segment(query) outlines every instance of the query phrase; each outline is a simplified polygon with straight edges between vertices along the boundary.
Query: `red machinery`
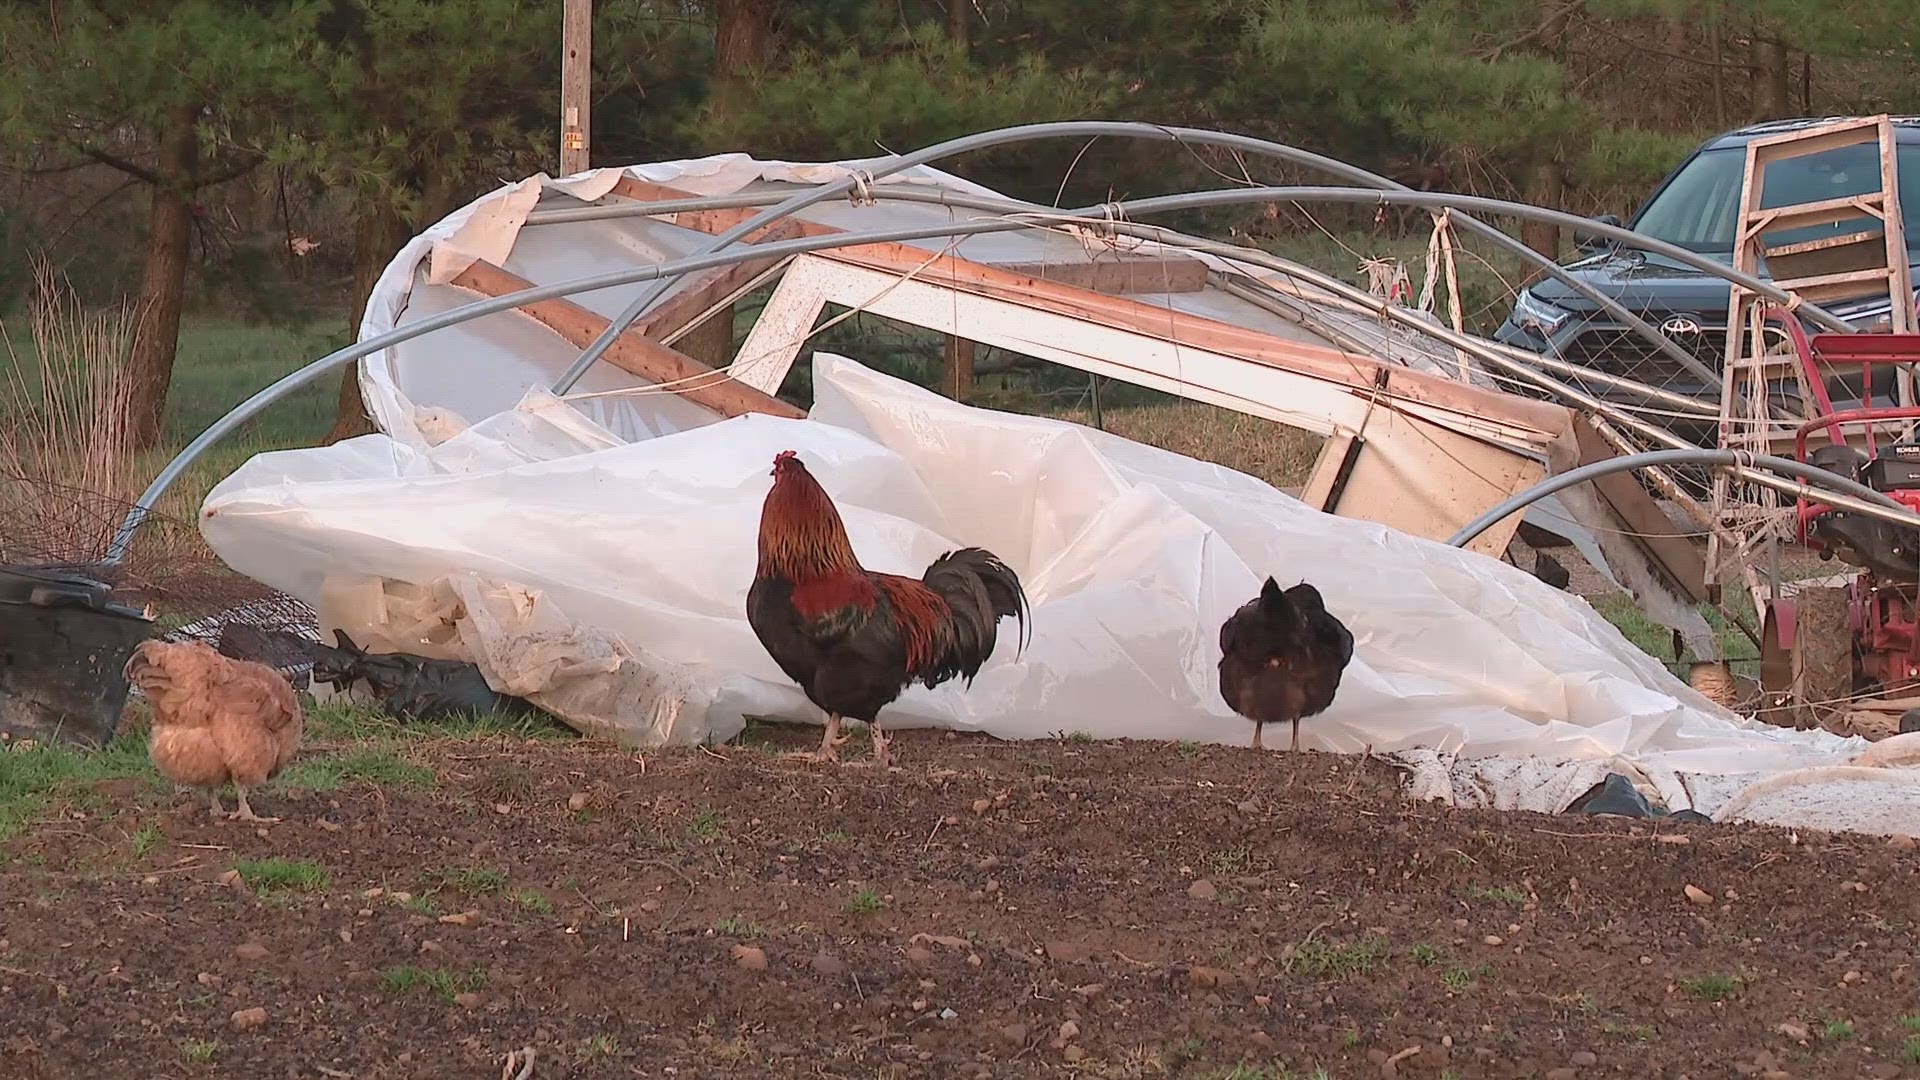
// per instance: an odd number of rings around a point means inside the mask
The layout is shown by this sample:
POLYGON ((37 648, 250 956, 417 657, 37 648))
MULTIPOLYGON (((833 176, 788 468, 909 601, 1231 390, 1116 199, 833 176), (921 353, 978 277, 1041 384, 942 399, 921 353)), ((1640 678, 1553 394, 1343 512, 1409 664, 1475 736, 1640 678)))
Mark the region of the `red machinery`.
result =
MULTIPOLYGON (((1800 690, 1809 700, 1830 701, 1876 686, 1884 691, 1920 683, 1920 532, 1821 503, 1813 489, 1803 487, 1796 505, 1797 540, 1826 558, 1839 560, 1861 571, 1844 590, 1821 590, 1773 600, 1765 611, 1762 656, 1762 684, 1769 691, 1788 691, 1797 671, 1814 672, 1800 690)), ((1855 480, 1920 513, 1920 441, 1894 441, 1920 417, 1920 406, 1890 406, 1834 411, 1823 374, 1836 368, 1860 368, 1866 401, 1871 403, 1875 365, 1894 373, 1897 365, 1920 363, 1920 334, 1805 334, 1796 318, 1784 321, 1819 414, 1797 428, 1795 458, 1855 480), (1824 428, 1829 442, 1808 453, 1808 437, 1824 428), (1859 428, 1865 449, 1848 444, 1843 432, 1859 428)))

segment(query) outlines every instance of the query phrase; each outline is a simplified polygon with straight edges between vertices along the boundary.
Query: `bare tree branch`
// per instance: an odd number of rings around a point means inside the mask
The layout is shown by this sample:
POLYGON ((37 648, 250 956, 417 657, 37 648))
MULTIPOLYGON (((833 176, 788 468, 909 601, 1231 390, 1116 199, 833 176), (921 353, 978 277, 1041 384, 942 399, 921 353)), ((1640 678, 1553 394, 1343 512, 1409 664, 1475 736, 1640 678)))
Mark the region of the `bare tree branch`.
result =
POLYGON ((91 144, 83 142, 76 142, 72 144, 77 151, 95 160, 136 178, 142 182, 155 185, 163 184, 164 180, 157 172, 146 167, 111 154, 91 144))

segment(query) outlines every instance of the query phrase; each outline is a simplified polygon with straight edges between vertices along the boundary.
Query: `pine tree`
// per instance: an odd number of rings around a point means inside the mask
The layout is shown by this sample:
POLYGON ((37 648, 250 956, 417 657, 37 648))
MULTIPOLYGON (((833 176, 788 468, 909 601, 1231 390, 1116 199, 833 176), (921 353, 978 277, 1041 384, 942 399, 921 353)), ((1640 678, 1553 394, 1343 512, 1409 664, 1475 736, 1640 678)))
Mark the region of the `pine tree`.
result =
POLYGON ((309 3, 229 0, 182 0, 160 5, 133 0, 53 0, 0 7, 0 149, 28 169, 53 172, 91 161, 112 167, 146 190, 149 207, 143 271, 138 296, 141 321, 126 369, 132 382, 130 428, 138 446, 150 447, 159 441, 177 344, 198 208, 196 192, 242 176, 264 160, 253 146, 253 131, 307 80, 315 7, 309 3))

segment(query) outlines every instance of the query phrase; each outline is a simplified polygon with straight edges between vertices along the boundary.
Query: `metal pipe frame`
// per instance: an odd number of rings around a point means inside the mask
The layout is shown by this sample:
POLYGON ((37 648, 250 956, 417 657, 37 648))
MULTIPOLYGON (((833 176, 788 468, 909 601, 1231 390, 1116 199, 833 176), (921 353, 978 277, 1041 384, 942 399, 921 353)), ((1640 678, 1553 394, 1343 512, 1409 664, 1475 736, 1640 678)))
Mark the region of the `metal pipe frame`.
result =
MULTIPOLYGON (((765 226, 825 200, 854 191, 872 195, 875 181, 913 167, 974 151, 1049 138, 1120 137, 1170 141, 1185 146, 1215 146, 1314 168, 1368 188, 1397 193, 1411 192, 1405 185, 1345 162, 1283 144, 1228 132, 1121 121, 1065 121, 1011 127, 967 135, 907 154, 876 160, 850 177, 795 194, 721 234, 691 254, 700 256, 722 250, 765 226)), ((1491 241, 1555 277, 1636 332, 1668 356, 1716 387, 1720 379, 1694 356, 1599 289, 1566 273, 1558 264, 1488 224, 1463 214, 1460 219, 1464 228, 1491 241)), ((582 353, 553 386, 555 394, 565 394, 630 324, 657 301, 668 286, 663 282, 638 295, 582 353)), ((1558 213, 1558 222, 1666 254, 1692 252, 1588 219, 1558 213)), ((1755 291, 1784 300, 1785 294, 1767 285, 1755 291)), ((1829 325, 1844 333, 1848 327, 1834 319, 1829 325)), ((1504 214, 1524 204, 1505 204, 1504 214)), ((1711 271, 1721 276, 1731 272, 1729 268, 1711 271)), ((1755 278, 1740 283, 1762 285, 1755 278)), ((1826 314, 1814 308, 1809 317, 1826 314)))
MULTIPOLYGON (((701 254, 527 289, 467 304, 343 347, 280 379, 248 398, 192 441, 156 477, 129 512, 108 552, 109 563, 122 560, 135 532, 161 496, 205 450, 278 399, 336 369, 371 354, 442 328, 539 301, 640 282, 667 280, 683 274, 755 260, 872 243, 893 243, 1010 231, 1031 227, 1043 218, 1069 222, 1104 219, 1102 227, 1159 240, 1167 245, 1213 251, 1307 280, 1415 327, 1549 390, 1575 400, 1659 442, 1678 443, 1678 437, 1645 424, 1580 391, 1484 347, 1469 338, 1419 321, 1340 281, 1266 254, 1190 237, 1155 226, 1138 226, 1120 219, 1126 216, 1243 203, 1286 201, 1371 202, 1445 208, 1453 200, 1502 213, 1511 210, 1538 212, 1563 225, 1578 224, 1585 219, 1496 200, 1439 193, 1327 187, 1270 187, 1191 193, 1064 210, 1021 210, 1021 217, 957 222, 868 233, 847 232, 740 247, 732 251, 701 254)), ((1794 485, 1749 469, 1749 480, 1792 492, 1794 485)), ((1920 528, 1920 516, 1883 511, 1873 515, 1920 528)), ((1633 242, 1638 234, 1593 222, 1596 231, 1618 233, 1623 242, 1633 242)), ((1755 281, 1764 291, 1779 292, 1771 286, 1755 281)))
MULTIPOLYGON (((1484 341, 1424 322, 1408 311, 1332 277, 1261 252, 1180 234, 1155 226, 1118 222, 1102 226, 1170 246, 1194 249, 1233 258, 1293 276, 1375 311, 1382 318, 1415 328, 1547 392, 1571 402, 1655 442, 1676 450, 1697 451, 1696 447, 1666 429, 1645 422, 1615 406, 1514 359, 1484 341)), ((1920 518, 1881 493, 1859 488, 1873 498, 1872 503, 1836 497, 1832 504, 1897 524, 1920 527, 1920 518)), ((1769 471, 1737 465, 1730 470, 1745 481, 1798 497, 1804 488, 1769 471)))
MULTIPOLYGON (((527 225, 534 225, 658 216, 682 212, 772 205, 787 197, 781 193, 761 193, 536 211, 529 215, 527 225)), ((1017 200, 988 198, 961 193, 885 187, 870 192, 871 199, 921 203, 998 213, 1057 214, 1065 211, 1017 200)), ((1557 357, 1529 354, 1527 362, 1580 378, 1588 378, 1706 418, 1718 418, 1718 410, 1695 399, 1571 363, 1557 357)), ((1780 292, 1763 281, 1681 248, 1628 231, 1623 235, 1638 238, 1658 252, 1683 260, 1701 271, 1759 291, 1780 292)), ((1848 332, 1851 326, 1813 305, 1802 304, 1809 318, 1848 332)), ((1708 387, 1716 394, 1719 375, 1687 353, 1689 369, 1709 379, 1708 387)), ((1276 189, 1236 188, 1193 193, 1219 196, 1276 189)), ((1554 276, 1578 285, 1556 263, 1554 276)), ((1616 228, 1589 221, 1595 231, 1616 228)), ((1569 220, 1585 223, 1587 219, 1558 215, 1569 220)), ((1516 208, 1513 217, 1524 204, 1506 204, 1516 208)))
MULTIPOLYGON (((1823 469, 1786 458, 1733 450, 1693 448, 1656 451, 1614 458, 1592 463, 1548 478, 1498 504, 1461 528, 1446 543, 1451 546, 1463 547, 1498 522, 1548 496, 1590 480, 1640 468, 1670 465, 1753 466, 1797 477, 1813 486, 1854 496, 1871 497, 1873 502, 1899 506, 1891 497, 1823 469)), ((1842 496, 1823 496, 1822 501, 1853 510, 1855 499, 1842 496)))

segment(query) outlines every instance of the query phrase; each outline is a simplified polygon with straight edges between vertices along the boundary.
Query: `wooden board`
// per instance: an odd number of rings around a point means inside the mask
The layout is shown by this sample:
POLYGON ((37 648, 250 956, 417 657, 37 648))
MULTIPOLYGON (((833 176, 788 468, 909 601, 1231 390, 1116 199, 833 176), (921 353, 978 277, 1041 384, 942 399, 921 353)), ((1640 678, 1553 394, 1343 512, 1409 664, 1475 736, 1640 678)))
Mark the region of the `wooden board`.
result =
MULTIPOLYGON (((1081 260, 982 264, 996 266, 1011 273, 1108 294, 1141 293, 1192 293, 1206 288, 1208 266, 1200 260, 1175 254, 1139 255, 1124 253, 1104 253, 1081 260)), ((759 213, 762 208, 731 208, 659 215, 681 228, 716 235, 735 227, 759 213)), ((692 193, 623 176, 609 194, 644 202, 676 200, 694 197, 692 193)), ((778 224, 796 229, 795 235, 810 236, 834 235, 845 230, 793 217, 778 224)), ((768 242, 766 229, 750 236, 752 242, 768 242)))
MULTIPOLYGON (((614 341, 605 354, 604 360, 650 382, 673 385, 673 391, 728 418, 752 412, 792 418, 805 418, 802 410, 734 380, 684 354, 629 330, 614 341)), ((566 299, 552 299, 519 306, 516 310, 546 326, 576 347, 584 348, 605 331, 610 321, 566 299)), ((451 281, 452 285, 494 298, 535 287, 533 283, 484 260, 477 260, 451 281)))

